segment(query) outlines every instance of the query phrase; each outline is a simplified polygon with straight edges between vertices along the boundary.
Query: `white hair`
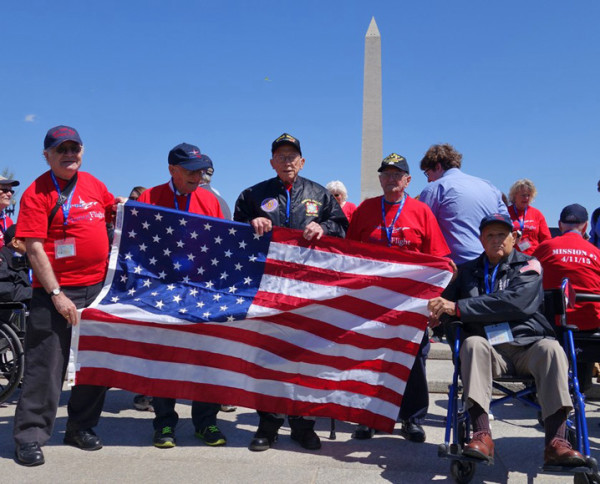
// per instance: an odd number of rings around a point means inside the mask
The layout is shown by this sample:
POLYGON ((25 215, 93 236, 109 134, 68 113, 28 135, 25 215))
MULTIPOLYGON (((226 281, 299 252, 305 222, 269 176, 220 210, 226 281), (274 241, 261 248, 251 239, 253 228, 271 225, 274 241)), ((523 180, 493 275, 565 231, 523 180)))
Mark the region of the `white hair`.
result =
POLYGON ((338 192, 342 194, 342 202, 346 202, 348 197, 348 193, 346 188, 342 181, 337 180, 333 180, 335 181, 330 181, 326 186, 326 188, 329 192, 333 194, 333 192, 338 192))

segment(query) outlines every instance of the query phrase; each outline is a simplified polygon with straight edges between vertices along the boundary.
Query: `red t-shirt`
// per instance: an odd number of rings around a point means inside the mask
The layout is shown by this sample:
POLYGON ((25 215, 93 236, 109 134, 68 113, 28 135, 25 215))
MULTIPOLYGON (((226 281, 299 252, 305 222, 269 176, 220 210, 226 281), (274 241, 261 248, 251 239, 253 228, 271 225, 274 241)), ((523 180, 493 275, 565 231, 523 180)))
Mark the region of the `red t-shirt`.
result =
MULTIPOLYGON (((392 229, 391 240, 391 245, 400 249, 414 251, 437 256, 447 256, 450 252, 437 222, 430 208, 424 203, 407 196, 403 208, 392 229)), ((399 204, 384 203, 385 213, 385 226, 382 219, 381 196, 364 200, 354 213, 345 238, 382 245, 389 245, 385 227, 391 225, 397 212, 399 204)))
POLYGON ((515 246, 518 250, 531 256, 542 241, 552 238, 544 216, 539 210, 531 206, 528 207, 525 215, 521 212, 517 213, 515 206, 511 205, 508 209, 515 230, 521 230, 522 234, 521 238, 515 246), (523 228, 520 227, 523 222, 523 228))
MULTIPOLYGON (((188 195, 178 195, 177 200, 178 208, 175 204, 175 196, 169 182, 165 184, 156 186, 144 191, 140 196, 137 201, 143 203, 170 208, 176 208, 182 211, 186 211, 188 195)), ((218 199, 209 191, 198 187, 191 195, 189 208, 188 212, 197 214, 206 215, 219 218, 224 218, 220 206, 218 199)))
POLYGON ((4 238, 4 233, 10 226, 14 225, 14 223, 10 217, 6 216, 0 218, 0 248, 4 246, 5 245, 4 238))
MULTIPOLYGON (((16 237, 45 239, 44 248, 59 284, 63 286, 89 286, 103 281, 106 273, 109 249, 106 222, 111 217, 114 198, 108 191, 104 184, 88 173, 79 171, 76 186, 72 193, 71 204, 66 227, 64 223, 63 209, 59 209, 48 228, 48 218, 59 197, 49 171, 36 179, 26 190, 21 198, 16 237), (66 238, 75 239, 75 256, 55 259, 55 242, 66 238)), ((58 185, 63 190, 68 182, 57 178, 58 185)), ((42 287, 34 274, 33 287, 42 287)))
MULTIPOLYGON (((577 232, 567 232, 561 236, 545 241, 539 245, 533 255, 539 260, 543 268, 543 285, 545 289, 559 288, 563 278, 568 277, 575 291, 600 294, 600 250, 586 240, 577 232)), ((577 302, 574 309, 567 309, 567 322, 573 324, 582 330, 588 330, 600 328, 600 303, 590 302, 577 302)))
POLYGON ((345 202, 345 203, 342 208, 342 210, 349 222, 351 221, 353 215, 357 208, 356 205, 351 202, 345 202))

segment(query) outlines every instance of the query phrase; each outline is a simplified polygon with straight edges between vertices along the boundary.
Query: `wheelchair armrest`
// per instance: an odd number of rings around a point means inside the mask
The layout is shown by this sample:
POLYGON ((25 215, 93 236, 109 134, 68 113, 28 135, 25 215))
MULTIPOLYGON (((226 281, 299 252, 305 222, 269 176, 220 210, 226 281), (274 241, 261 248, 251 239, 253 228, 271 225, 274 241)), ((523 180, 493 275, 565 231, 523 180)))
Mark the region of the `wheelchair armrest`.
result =
POLYGON ((4 309, 13 310, 19 310, 19 309, 23 310, 27 310, 27 306, 24 303, 20 302, 0 302, 0 310, 4 309))
POLYGON ((579 302, 600 302, 600 294, 587 293, 583 293, 580 292, 576 293, 576 301, 579 302))

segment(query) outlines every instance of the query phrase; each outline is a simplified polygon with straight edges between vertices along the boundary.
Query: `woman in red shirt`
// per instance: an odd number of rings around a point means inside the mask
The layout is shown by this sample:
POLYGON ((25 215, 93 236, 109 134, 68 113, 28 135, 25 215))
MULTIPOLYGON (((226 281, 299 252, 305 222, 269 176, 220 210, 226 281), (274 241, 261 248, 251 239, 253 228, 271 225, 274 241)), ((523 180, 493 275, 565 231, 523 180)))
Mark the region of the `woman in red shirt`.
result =
POLYGON ((511 187, 509 193, 509 205, 508 210, 515 229, 521 232, 521 236, 516 246, 517 250, 529 255, 533 253, 539 244, 545 240, 552 237, 547 225, 545 218, 539 210, 530 205, 537 194, 537 191, 532 181, 528 179, 519 179, 511 187))

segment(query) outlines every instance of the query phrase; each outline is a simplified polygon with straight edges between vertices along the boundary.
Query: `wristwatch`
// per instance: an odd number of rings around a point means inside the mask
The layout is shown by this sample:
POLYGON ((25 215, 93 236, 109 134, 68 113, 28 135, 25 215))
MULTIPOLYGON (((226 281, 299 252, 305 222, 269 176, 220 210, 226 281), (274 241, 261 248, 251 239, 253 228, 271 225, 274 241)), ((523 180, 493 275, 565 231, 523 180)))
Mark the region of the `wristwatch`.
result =
POLYGON ((56 288, 49 292, 48 291, 48 295, 52 296, 56 296, 60 294, 61 290, 60 286, 56 288))

